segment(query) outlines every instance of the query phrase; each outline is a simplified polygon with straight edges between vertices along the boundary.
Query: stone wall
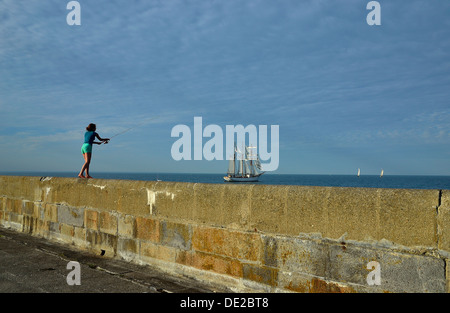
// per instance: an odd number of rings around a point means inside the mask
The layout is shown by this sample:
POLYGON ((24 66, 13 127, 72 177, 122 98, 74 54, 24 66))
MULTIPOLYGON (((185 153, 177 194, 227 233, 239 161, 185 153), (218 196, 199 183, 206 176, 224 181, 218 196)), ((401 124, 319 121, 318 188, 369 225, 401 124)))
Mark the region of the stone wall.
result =
POLYGON ((0 176, 0 226, 73 245, 78 248, 102 255, 155 266, 172 274, 190 276, 242 292, 262 291, 267 292, 291 291, 298 292, 449 292, 450 228, 450 191, 288 186, 233 184, 208 184, 65 178, 0 176), (369 285, 368 276, 373 277, 375 267, 369 265, 373 260, 378 264, 379 284, 369 285))

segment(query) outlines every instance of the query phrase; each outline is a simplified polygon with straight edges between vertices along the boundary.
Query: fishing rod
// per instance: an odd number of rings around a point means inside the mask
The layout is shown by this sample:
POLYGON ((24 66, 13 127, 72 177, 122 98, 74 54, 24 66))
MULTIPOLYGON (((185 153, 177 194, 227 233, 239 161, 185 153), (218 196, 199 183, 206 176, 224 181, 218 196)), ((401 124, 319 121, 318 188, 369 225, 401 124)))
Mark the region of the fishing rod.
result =
POLYGON ((122 131, 110 137, 109 140, 102 142, 106 144, 113 138, 123 134, 131 130, 142 126, 148 123, 153 120, 157 119, 160 116, 158 116, 151 118, 146 120, 146 121, 142 123, 129 128, 122 131))

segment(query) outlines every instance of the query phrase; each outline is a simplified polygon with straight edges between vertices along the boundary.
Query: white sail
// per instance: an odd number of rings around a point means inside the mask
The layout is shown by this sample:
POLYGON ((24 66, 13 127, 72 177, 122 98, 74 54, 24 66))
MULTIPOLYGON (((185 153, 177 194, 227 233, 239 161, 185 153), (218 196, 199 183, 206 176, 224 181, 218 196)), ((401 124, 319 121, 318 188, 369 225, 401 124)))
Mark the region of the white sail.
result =
POLYGON ((384 171, 382 168, 381 172, 380 177, 383 177, 384 171))
POLYGON ((238 169, 237 174, 242 176, 243 174, 243 160, 239 160, 239 165, 238 169))
POLYGON ((252 150, 258 148, 254 146, 245 146, 243 143, 242 152, 238 149, 235 142, 234 160, 230 160, 228 168, 227 176, 223 177, 225 181, 232 181, 251 182, 258 181, 259 178, 264 172, 261 171, 261 165, 258 154, 252 150), (238 160, 237 171, 236 170, 236 161, 238 160))
POLYGON ((251 170, 250 168, 247 160, 244 161, 245 167, 245 171, 244 175, 251 174, 251 170))
POLYGON ((360 174, 360 168, 358 168, 358 172, 357 175, 359 178, 360 174))
POLYGON ((228 170, 227 174, 230 174, 231 175, 235 173, 235 161, 234 159, 230 159, 229 162, 228 170))
POLYGON ((234 149, 232 157, 233 158, 229 160, 228 172, 227 173, 229 176, 234 175, 235 175, 236 171, 236 145, 234 145, 234 149))
POLYGON ((259 157, 258 157, 256 161, 255 166, 259 171, 263 169, 262 168, 259 157))

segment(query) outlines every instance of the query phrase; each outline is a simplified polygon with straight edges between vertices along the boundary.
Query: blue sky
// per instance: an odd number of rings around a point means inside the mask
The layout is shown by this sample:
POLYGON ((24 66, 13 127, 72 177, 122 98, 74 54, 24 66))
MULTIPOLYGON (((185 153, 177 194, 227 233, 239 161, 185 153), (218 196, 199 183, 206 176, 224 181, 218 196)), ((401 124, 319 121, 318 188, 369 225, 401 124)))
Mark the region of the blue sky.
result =
POLYGON ((369 26, 366 22, 367 0, 197 0, 131 1, 81 0, 81 26, 69 26, 66 22, 68 1, 0 0, 0 171, 79 171, 83 162, 80 151, 85 127, 93 121, 101 137, 109 137, 136 125, 142 125, 114 138, 108 145, 94 146, 91 172, 179 172, 226 173, 227 161, 173 161, 170 149, 177 138, 171 138, 171 129, 180 123, 193 127, 194 116, 201 116, 204 124, 231 125, 279 125, 279 168, 275 173, 318 174, 355 174, 359 167, 364 174, 378 174, 383 167, 385 174, 424 175, 450 175, 450 1, 381 0, 381 26, 369 26))

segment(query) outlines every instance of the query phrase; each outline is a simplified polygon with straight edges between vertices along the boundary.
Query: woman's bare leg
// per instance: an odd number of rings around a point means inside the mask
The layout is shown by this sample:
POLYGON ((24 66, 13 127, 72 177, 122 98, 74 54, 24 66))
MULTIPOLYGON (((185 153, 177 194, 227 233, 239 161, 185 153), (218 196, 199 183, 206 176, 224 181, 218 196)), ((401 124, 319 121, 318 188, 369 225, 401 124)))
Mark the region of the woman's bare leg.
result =
POLYGON ((84 154, 86 155, 86 166, 85 170, 86 174, 86 178, 92 178, 89 174, 89 168, 91 160, 91 158, 92 154, 90 153, 89 153, 84 154))
POLYGON ((83 178, 91 178, 89 175, 89 168, 91 157, 91 153, 84 153, 83 155, 85 162, 83 165, 79 174, 78 177, 83 178), (86 171, 86 177, 82 174, 86 171))

